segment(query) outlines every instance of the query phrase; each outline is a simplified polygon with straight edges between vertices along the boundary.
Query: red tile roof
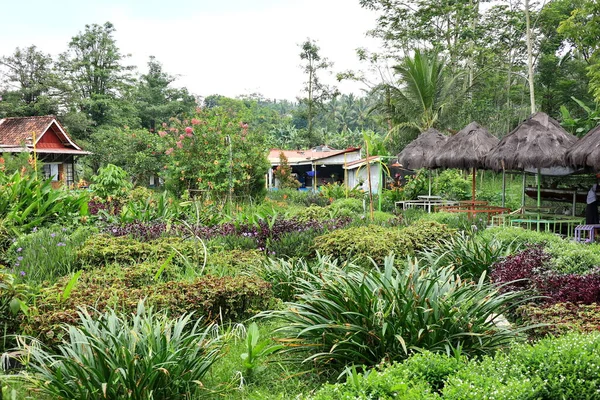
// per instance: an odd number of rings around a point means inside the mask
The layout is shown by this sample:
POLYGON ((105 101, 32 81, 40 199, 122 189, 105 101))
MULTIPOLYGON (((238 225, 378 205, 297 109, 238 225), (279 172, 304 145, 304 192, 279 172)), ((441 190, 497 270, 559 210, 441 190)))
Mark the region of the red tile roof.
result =
MULTIPOLYGON (((35 133, 36 143, 43 147, 48 147, 61 148, 60 143, 58 146, 47 143, 40 143, 40 140, 47 131, 52 131, 48 134, 55 134, 62 143, 62 148, 69 149, 82 150, 79 146, 74 143, 55 116, 34 116, 30 117, 11 117, 0 120, 0 147, 8 148, 25 146, 29 147, 33 147, 33 136, 35 133)), ((53 142, 51 140, 46 142, 53 142)))

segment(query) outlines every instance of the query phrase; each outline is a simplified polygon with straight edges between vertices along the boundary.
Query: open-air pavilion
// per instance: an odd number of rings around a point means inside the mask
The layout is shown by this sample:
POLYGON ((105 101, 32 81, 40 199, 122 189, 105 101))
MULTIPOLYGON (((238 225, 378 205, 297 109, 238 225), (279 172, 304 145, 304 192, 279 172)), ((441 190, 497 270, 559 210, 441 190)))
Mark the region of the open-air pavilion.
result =
POLYGON ((511 133, 504 137, 496 147, 490 151, 485 161, 486 166, 496 171, 502 171, 504 176, 505 171, 521 172, 523 176, 522 208, 513 214, 501 216, 497 222, 517 226, 537 227, 538 231, 542 226, 545 230, 572 235, 575 226, 581 222, 581 218, 576 217, 577 188, 542 187, 542 176, 563 177, 576 171, 569 166, 566 157, 568 150, 577 142, 577 138, 564 130, 557 121, 541 111, 532 115, 516 127, 511 133), (542 198, 558 201, 570 200, 573 206, 570 217, 553 213, 551 208, 542 207, 542 198), (528 191, 526 187, 526 174, 536 175, 536 188, 532 188, 528 191), (526 193, 532 196, 537 195, 537 207, 526 207, 526 193))

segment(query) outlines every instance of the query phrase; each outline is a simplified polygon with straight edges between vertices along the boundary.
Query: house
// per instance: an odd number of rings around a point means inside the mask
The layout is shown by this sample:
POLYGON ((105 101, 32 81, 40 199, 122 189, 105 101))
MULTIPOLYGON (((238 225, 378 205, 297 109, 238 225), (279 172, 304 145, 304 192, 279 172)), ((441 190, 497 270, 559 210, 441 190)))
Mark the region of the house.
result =
POLYGON ((57 119, 53 116, 34 116, 30 117, 16 117, 0 119, 0 153, 34 153, 43 164, 45 177, 53 179, 53 187, 58 187, 62 184, 73 185, 76 181, 74 165, 76 156, 92 154, 82 149, 73 141, 57 119))
MULTIPOLYGON (((358 187, 368 193, 369 189, 367 163, 367 159, 360 159, 346 164, 344 167, 348 181, 348 187, 353 188, 358 187)), ((382 172, 382 165, 380 161, 382 159, 378 156, 369 156, 371 183, 371 190, 374 194, 379 192, 380 181, 384 180, 387 173, 384 169, 382 172)))
POLYGON ((312 188, 316 190, 318 186, 330 183, 337 182, 343 183, 345 178, 344 165, 360 159, 360 148, 350 148, 341 150, 333 149, 327 146, 318 146, 311 149, 303 150, 284 150, 274 149, 270 150, 268 157, 271 167, 268 172, 267 181, 267 185, 269 189, 278 187, 278 181, 274 178, 273 171, 280 165, 280 154, 283 153, 287 159, 292 171, 298 181, 302 184, 302 188, 312 188))

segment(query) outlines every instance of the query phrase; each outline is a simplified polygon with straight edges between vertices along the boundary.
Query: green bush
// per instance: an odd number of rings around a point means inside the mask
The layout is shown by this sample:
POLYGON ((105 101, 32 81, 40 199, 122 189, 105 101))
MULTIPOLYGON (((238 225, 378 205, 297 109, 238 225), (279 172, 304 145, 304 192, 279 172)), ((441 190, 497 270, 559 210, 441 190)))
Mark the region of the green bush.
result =
POLYGON ((427 353, 416 355, 401 363, 384 366, 364 374, 351 373, 344 383, 323 386, 313 398, 318 400, 341 399, 428 399, 435 398, 457 400, 527 400, 598 399, 600 360, 600 333, 586 335, 570 334, 560 338, 547 338, 533 345, 526 344, 513 346, 508 353, 498 352, 492 357, 486 356, 481 359, 467 361, 462 357, 435 355, 427 353))
POLYGON ((551 233, 542 232, 538 232, 521 228, 503 227, 491 228, 483 232, 482 236, 488 239, 494 238, 504 243, 513 243, 515 246, 524 247, 537 244, 543 245, 544 249, 551 257, 551 265, 553 270, 563 273, 569 273, 584 274, 592 271, 594 267, 600 266, 600 244, 583 244, 563 239, 559 236, 551 233))
POLYGON ((461 171, 454 169, 448 169, 443 171, 433 179, 433 189, 435 193, 447 199, 458 200, 465 200, 471 198, 471 189, 472 183, 468 180, 464 178, 461 171))
POLYGON ((527 298, 522 292, 499 293, 497 288, 481 279, 476 283, 462 280, 449 268, 433 269, 411 263, 401 268, 395 267, 393 258, 387 258, 383 269, 374 268, 366 271, 354 265, 347 265, 342 268, 332 265, 315 273, 306 271, 293 282, 297 290, 296 301, 286 303, 283 310, 264 312, 261 316, 275 319, 281 325, 273 332, 286 347, 284 351, 292 360, 295 355, 304 362, 332 369, 342 369, 351 364, 373 366, 384 360, 394 361, 404 359, 417 350, 427 350, 443 353, 455 348, 466 355, 477 355, 489 353, 507 345, 516 338, 518 330, 495 323, 499 315, 514 308, 514 303, 527 298))
POLYGON ((266 252, 268 256, 280 258, 312 258, 314 251, 313 247, 315 240, 315 238, 322 234, 322 231, 314 229, 309 229, 305 231, 295 232, 289 232, 280 234, 277 240, 271 240, 267 243, 266 252))
POLYGON ((362 199, 352 198, 341 198, 343 199, 338 199, 333 202, 329 207, 336 215, 343 212, 344 213, 347 211, 353 214, 364 214, 364 207, 362 199))
POLYGON ((452 235, 454 231, 439 223, 428 221, 419 221, 413 225, 402 229, 390 227, 388 228, 376 225, 360 226, 337 230, 315 238, 315 249, 322 254, 331 255, 336 258, 349 259, 355 258, 364 263, 368 258, 372 258, 376 263, 382 263, 385 257, 393 253, 400 259, 417 251, 436 245, 439 241, 452 235))
POLYGON ((0 353, 14 346, 14 341, 12 335, 19 333, 19 327, 20 317, 27 309, 27 304, 33 293, 28 285, 17 283, 14 275, 0 267, 0 331, 4 339, 0 343, 0 353))
POLYGON ((104 234, 91 236, 79 251, 77 251, 77 260, 80 266, 93 268, 113 263, 127 265, 144 262, 144 261, 165 260, 174 253, 174 262, 180 261, 179 253, 185 257, 196 257, 199 263, 204 258, 203 249, 196 241, 183 239, 174 237, 162 238, 147 242, 143 242, 127 237, 115 237, 104 234))
POLYGON ((314 220, 321 221, 328 220, 332 218, 332 213, 329 207, 322 207, 314 204, 302 209, 293 217, 301 222, 313 221, 314 220))
POLYGON ((261 264, 265 257, 263 253, 257 250, 225 250, 223 251, 209 252, 207 259, 207 263, 205 271, 206 275, 219 276, 235 276, 253 270, 259 265, 261 264))
POLYGON ((82 248, 87 239, 96 231, 92 228, 80 227, 71 233, 65 228, 56 227, 39 229, 29 234, 21 236, 15 241, 7 252, 6 257, 9 265, 21 281, 40 283, 46 280, 52 282, 59 278, 68 274, 77 269, 78 265, 74 256, 78 250, 82 248))
POLYGON ((538 325, 528 333, 530 336, 541 337, 548 335, 559 336, 571 332, 597 332, 600 325, 600 305, 596 304, 591 304, 558 303, 549 305, 542 305, 530 304, 519 307, 517 311, 519 316, 524 323, 534 325, 538 325))
POLYGON ((46 226, 53 223, 62 224, 71 224, 87 217, 89 196, 87 192, 80 192, 61 189, 53 189, 51 180, 40 179, 34 174, 21 175, 18 171, 9 176, 0 171, 0 218, 9 223, 11 228, 18 232, 29 232, 32 228, 46 226))
POLYGON ((92 177, 92 184, 89 188, 98 196, 104 199, 111 197, 118 197, 125 198, 133 187, 126 171, 116 165, 108 164, 98 170, 98 174, 92 177))
POLYGON ((165 281, 178 272, 167 269, 163 270, 164 277, 158 274, 162 264, 145 264, 141 269, 137 266, 125 268, 123 274, 112 272, 105 275, 105 269, 84 271, 68 296, 63 295, 67 282, 67 278, 48 288, 42 289, 32 310, 22 324, 22 331, 38 338, 45 343, 55 345, 64 336, 64 331, 60 328, 62 324, 76 324, 78 319, 76 310, 80 307, 90 310, 96 309, 101 313, 109 309, 126 312, 134 312, 140 299, 146 299, 146 304, 169 313, 174 318, 193 311, 198 317, 202 316, 209 320, 240 321, 251 316, 258 311, 268 309, 272 303, 273 297, 270 285, 256 277, 243 276, 227 277, 202 276, 189 281, 165 281))
POLYGON ((34 343, 22 345, 21 350, 24 354, 22 360, 33 373, 26 378, 35 385, 41 393, 60 399, 87 400, 104 398, 111 399, 135 399, 139 400, 158 399, 191 398, 205 389, 201 381, 221 355, 224 340, 213 325, 202 326, 199 321, 193 322, 191 313, 171 320, 164 314, 155 314, 140 303, 135 314, 130 317, 110 311, 98 316, 92 316, 85 309, 78 312, 79 326, 65 326, 68 335, 59 347, 57 356, 34 343))
POLYGON ((479 277, 484 273, 488 274, 491 266, 503 258, 518 250, 511 243, 507 244, 495 239, 490 240, 486 237, 478 236, 470 236, 462 232, 447 239, 440 241, 438 246, 422 251, 418 256, 424 260, 427 260, 431 265, 442 266, 448 266, 453 265, 458 273, 464 278, 475 279, 479 277))

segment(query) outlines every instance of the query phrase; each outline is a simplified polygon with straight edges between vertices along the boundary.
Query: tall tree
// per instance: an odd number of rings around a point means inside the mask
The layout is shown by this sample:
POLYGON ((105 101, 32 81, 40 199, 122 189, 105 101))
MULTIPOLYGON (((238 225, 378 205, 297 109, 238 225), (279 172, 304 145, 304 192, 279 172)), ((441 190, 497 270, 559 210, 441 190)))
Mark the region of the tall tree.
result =
POLYGON ((82 112, 95 125, 130 123, 134 109, 126 102, 120 100, 131 93, 131 78, 128 72, 133 68, 122 64, 126 56, 121 53, 113 36, 115 31, 114 27, 109 21, 102 25, 86 25, 84 31, 73 37, 68 46, 68 50, 59 57, 58 68, 69 83, 72 97, 69 101, 74 111, 82 112))
POLYGON ((170 75, 163 71, 162 66, 153 55, 148 62, 148 73, 142 75, 136 87, 135 92, 136 107, 141 123, 142 127, 153 130, 156 128, 157 123, 165 122, 171 117, 179 117, 185 114, 191 114, 196 106, 195 98, 184 88, 174 88, 170 85, 176 80, 175 76, 170 75))
POLYGON ((432 127, 440 128, 440 121, 448 111, 452 103, 462 97, 466 92, 459 87, 461 73, 451 73, 444 60, 434 53, 426 53, 416 50, 413 56, 405 57, 401 64, 394 67, 398 80, 397 85, 384 85, 376 89, 384 94, 378 108, 387 109, 391 106, 394 111, 392 135, 398 133, 409 138, 432 127))
POLYGON ((314 128, 314 119, 318 110, 322 108, 325 101, 337 95, 337 89, 322 83, 318 73, 328 70, 333 64, 326 58, 321 57, 319 53, 320 49, 317 45, 315 41, 309 38, 300 45, 301 49, 300 58, 304 62, 302 66, 303 70, 307 76, 307 80, 304 91, 308 94, 306 98, 300 99, 300 102, 306 106, 307 133, 308 141, 311 145, 319 144, 315 141, 314 128))
POLYGON ((590 81, 590 89, 596 101, 600 103, 600 3, 595 0, 577 0, 573 2, 575 6, 570 16, 559 25, 559 33, 564 34, 566 38, 588 64, 588 70, 587 74, 590 81))
POLYGON ((11 116, 28 116, 56 114, 58 110, 58 101, 54 95, 53 90, 57 83, 52 69, 53 63, 51 56, 40 51, 33 45, 25 49, 17 48, 12 55, 0 57, 0 68, 4 71, 1 76, 5 77, 1 81, 7 88, 1 92, 3 101, 0 105, 0 114, 11 116))

